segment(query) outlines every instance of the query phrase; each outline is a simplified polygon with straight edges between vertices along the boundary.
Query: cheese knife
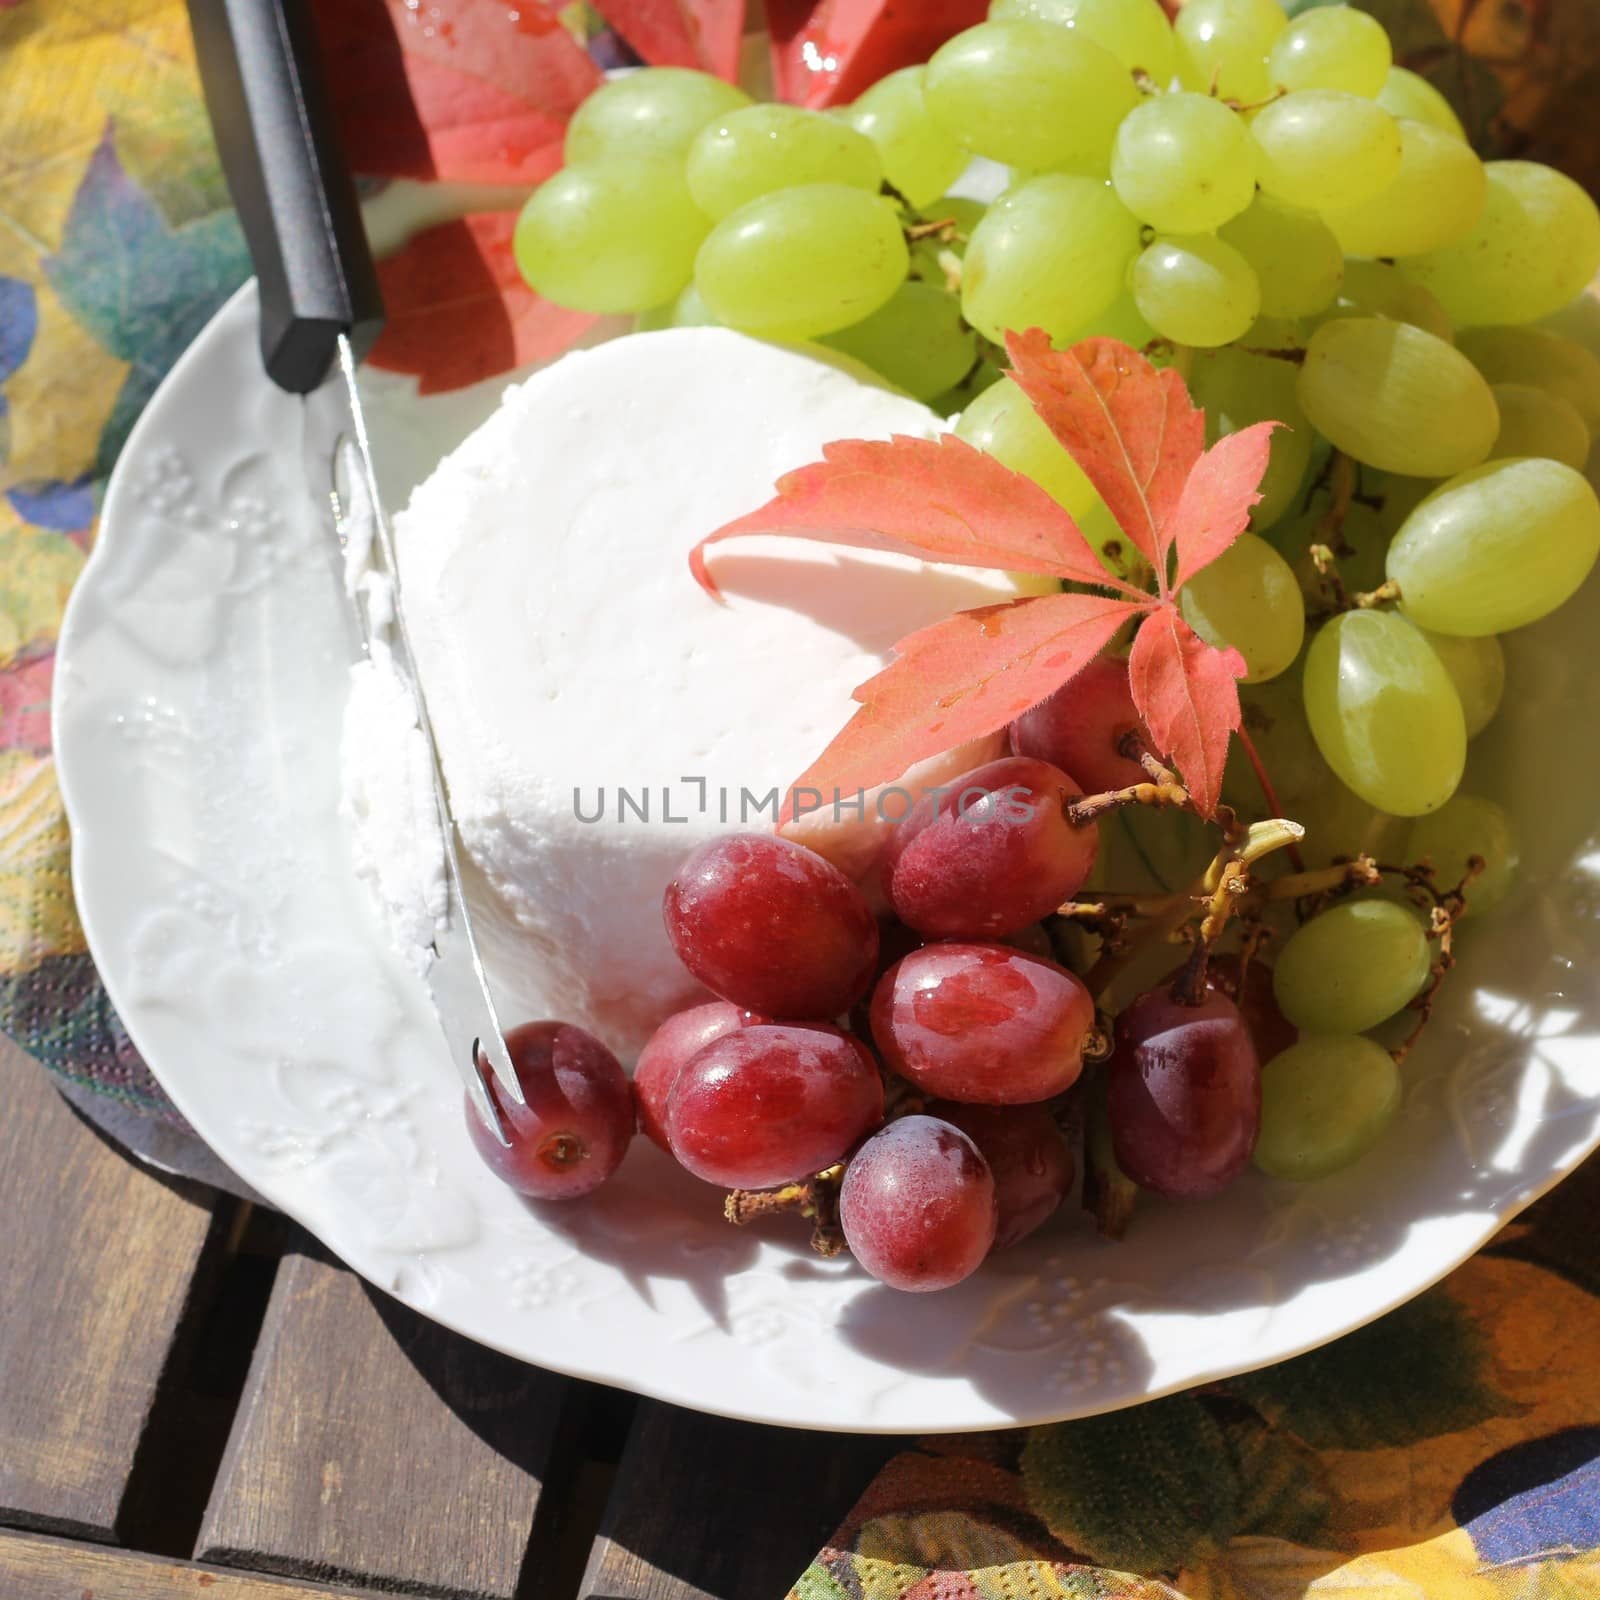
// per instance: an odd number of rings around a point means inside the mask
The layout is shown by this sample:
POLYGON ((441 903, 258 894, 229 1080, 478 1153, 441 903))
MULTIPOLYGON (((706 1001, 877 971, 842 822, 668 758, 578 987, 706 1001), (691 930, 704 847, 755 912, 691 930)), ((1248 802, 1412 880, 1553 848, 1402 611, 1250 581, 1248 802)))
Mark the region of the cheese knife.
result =
MULTIPOLYGON (((395 586, 394 620, 385 629, 384 645, 413 695, 430 758, 443 848, 447 901, 444 923, 436 935, 427 980, 449 1054, 484 1125, 503 1146, 509 1143, 505 1119, 482 1074, 486 1063, 504 1101, 525 1104, 497 1017, 464 895, 458 836, 399 598, 393 539, 373 466, 370 434, 356 381, 357 364, 382 327, 383 307, 352 177, 341 159, 308 0, 188 0, 201 79, 227 182, 258 279, 261 360, 271 381, 304 400, 302 453, 310 491, 326 510, 343 545, 357 522, 362 540, 370 536, 372 566, 395 586)), ((370 655, 375 628, 386 627, 356 595, 357 622, 370 655)))

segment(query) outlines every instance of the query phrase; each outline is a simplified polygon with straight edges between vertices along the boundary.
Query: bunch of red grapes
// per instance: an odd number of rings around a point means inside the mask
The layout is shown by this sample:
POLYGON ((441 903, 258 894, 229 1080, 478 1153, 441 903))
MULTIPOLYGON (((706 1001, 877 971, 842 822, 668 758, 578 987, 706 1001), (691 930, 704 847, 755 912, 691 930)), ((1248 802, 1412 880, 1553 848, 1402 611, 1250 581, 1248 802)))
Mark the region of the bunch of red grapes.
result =
MULTIPOLYGON (((717 998, 667 1019, 641 1053, 631 1087, 617 1059, 581 1028, 535 1023, 507 1037, 529 1107, 503 1107, 513 1135, 507 1151, 471 1120, 481 1151, 506 1181, 540 1199, 586 1194, 614 1171, 636 1126, 693 1174, 725 1190, 764 1191, 804 1182, 844 1164, 836 1201, 844 1242, 866 1272, 897 1289, 933 1290, 961 1282, 993 1251, 1024 1239, 1054 1213, 1074 1181, 1074 1158, 1058 1116, 1091 1051, 1105 1045, 1093 997, 1079 976, 1055 960, 1042 921, 1079 890, 1095 862, 1097 827, 1070 819, 1067 800, 1141 781, 1140 765, 1116 752, 1116 736, 1133 722, 1125 671, 1090 669, 1011 728, 1013 754, 980 767, 918 803, 892 833, 880 869, 892 920, 881 926, 859 888, 824 858, 777 835, 737 834, 704 844, 687 859, 664 895, 665 926, 682 963, 717 998)), ((1233 1179, 1251 1155, 1260 1115, 1258 1049, 1235 1001, 1213 983, 1193 1002, 1170 983, 1141 994, 1118 1017, 1105 1087, 1116 1163, 1140 1186, 1173 1199, 1210 1195, 1233 1179)))

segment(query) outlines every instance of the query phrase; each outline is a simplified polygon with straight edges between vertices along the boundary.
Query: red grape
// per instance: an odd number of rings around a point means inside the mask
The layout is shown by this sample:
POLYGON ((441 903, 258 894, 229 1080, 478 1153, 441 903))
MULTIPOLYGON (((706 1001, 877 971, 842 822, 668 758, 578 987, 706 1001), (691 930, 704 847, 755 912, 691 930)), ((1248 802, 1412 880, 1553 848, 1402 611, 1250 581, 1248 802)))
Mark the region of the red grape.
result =
POLYGON ((994 1249, 1004 1249, 1030 1235, 1056 1211, 1072 1185, 1075 1166, 1069 1146, 1050 1111, 1041 1105, 995 1107, 940 1101, 929 1105, 927 1114, 953 1124, 973 1141, 991 1169, 996 1189, 998 1220, 994 1249))
POLYGON ((1141 994, 1119 1015, 1108 1081, 1108 1102, 1115 1159, 1123 1171, 1144 1188, 1171 1198, 1199 1198, 1226 1187, 1248 1160, 1256 1140, 1260 1117, 1261 1087, 1257 1054, 1247 1026, 1233 1002, 1213 989, 1198 1006, 1183 1004, 1164 987, 1141 994))
POLYGON ((589 1193, 605 1180, 619 1165, 634 1131, 634 1111, 627 1078, 617 1058, 588 1032, 564 1022, 541 1022, 522 1025, 508 1032, 505 1041, 527 1104, 519 1108, 504 1100, 491 1073, 483 1078, 506 1127, 511 1147, 500 1146, 468 1103, 467 1124, 478 1151, 499 1178, 518 1191, 540 1199, 569 1199, 589 1193))
POLYGON ((668 934, 680 959, 693 975, 715 993, 738 1006, 772 1016, 827 1019, 845 1013, 869 986, 878 954, 878 925, 860 891, 832 864, 803 847, 776 835, 742 834, 710 841, 691 853, 666 891, 663 910, 668 934))
POLYGON ((670 1016, 658 1027, 637 1059, 632 1082, 639 1129, 664 1151, 671 1152, 666 1130, 666 1100, 682 1066, 705 1045, 737 1028, 767 1020, 724 1001, 711 1001, 670 1016))
POLYGON ((866 1142, 847 1165, 840 1194, 840 1223, 852 1255, 869 1274, 894 1288, 924 1292, 949 1287, 970 1275, 981 1263, 994 1242, 998 1217, 994 1176, 973 1141, 950 1123, 916 1114, 896 1120, 866 1142))
POLYGON ((870 1042, 870 1002, 878 980, 905 955, 921 947, 924 942, 921 935, 891 919, 880 924, 879 952, 872 986, 852 1007, 849 1018, 850 1030, 859 1038, 870 1042))
POLYGON ((1056 961, 1056 950, 1049 932, 1043 923, 1035 922, 1001 938, 998 942, 1047 960, 1056 961))
POLYGON ((1067 1089, 1080 1074, 1085 1038, 1095 1021, 1093 1000, 1080 978, 1054 963, 1001 944, 953 943, 929 944, 903 958, 879 982, 872 1001, 871 1029, 888 1067, 927 1092, 947 1099, 988 1104, 1019 1104, 1045 1100, 1067 1089))
POLYGON ((883 1119, 883 1086, 876 1066, 866 1048, 838 1029, 823 1025, 758 1023, 733 1030, 710 1042, 682 1067, 668 1097, 666 1121, 672 1153, 693 1174, 726 1188, 767 1188, 804 1178, 832 1165, 883 1119))
POLYGON ((1016 754, 1045 761, 1075 775, 1088 792, 1107 792, 1147 780, 1147 775, 1138 761, 1121 755, 1116 747, 1125 734, 1135 730, 1149 743, 1148 736, 1132 700, 1127 660, 1110 654, 1096 657, 1043 702, 1018 717, 1010 726, 1011 745, 1016 754))
POLYGON ((1298 1041, 1299 1031, 1282 1013, 1275 996, 1271 967, 1256 959, 1245 968, 1242 990, 1239 983, 1240 959, 1236 953, 1209 957, 1209 984, 1235 1001, 1251 1034, 1259 1061, 1265 1063, 1298 1041))
POLYGON ((1098 840, 1094 825, 1076 828, 1067 821, 1061 801, 1080 787, 1060 769, 1032 759, 1007 756, 955 779, 943 794, 925 793, 895 830, 883 857, 884 884, 891 904, 902 921, 929 937, 992 938, 1014 933, 1051 912, 1082 885, 1093 865, 1098 840))

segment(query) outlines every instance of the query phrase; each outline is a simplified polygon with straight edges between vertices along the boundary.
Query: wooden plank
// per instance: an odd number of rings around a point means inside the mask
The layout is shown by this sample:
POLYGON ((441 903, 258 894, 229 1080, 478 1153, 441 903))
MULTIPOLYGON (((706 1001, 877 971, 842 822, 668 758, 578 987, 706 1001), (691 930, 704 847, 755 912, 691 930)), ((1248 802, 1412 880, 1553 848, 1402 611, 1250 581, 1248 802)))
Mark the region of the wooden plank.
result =
POLYGON ((592 1600, 751 1600, 783 1596, 844 1517, 879 1468, 908 1442, 900 1438, 801 1432, 707 1417, 646 1401, 635 1420, 580 1593, 592 1600))
POLYGON ((515 1592, 545 1479, 567 1442, 559 1425, 564 1381, 479 1347, 432 1324, 323 1258, 302 1238, 281 1263, 263 1331, 195 1552, 200 1559, 265 1571, 473 1597, 509 1597, 515 1592))
POLYGON ((42 1536, 0 1531, 0 1594, 27 1600, 344 1600, 370 1591, 328 1588, 285 1579, 269 1578, 42 1536))
POLYGON ((43 1070, 8 1042, 0 1039, 0 1096, 6 1108, 6 1128, 0 1149, 0 1276, 8 1311, 0 1321, 0 1521, 105 1539, 112 1535, 173 1343, 213 1232, 216 1197, 207 1189, 158 1177, 116 1149, 61 1101, 43 1070))

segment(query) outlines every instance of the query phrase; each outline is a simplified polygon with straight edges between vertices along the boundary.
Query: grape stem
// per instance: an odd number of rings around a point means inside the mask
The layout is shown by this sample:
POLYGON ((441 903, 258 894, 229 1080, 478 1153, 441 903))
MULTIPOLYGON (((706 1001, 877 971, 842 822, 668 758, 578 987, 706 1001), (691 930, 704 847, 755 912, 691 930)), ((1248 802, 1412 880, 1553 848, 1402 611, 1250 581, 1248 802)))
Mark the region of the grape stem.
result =
POLYGON ((1172 998, 1179 1003, 1196 1006, 1204 1001, 1209 957, 1238 906, 1252 891, 1251 867, 1273 851, 1298 843, 1304 836, 1303 826, 1286 819, 1276 818, 1250 825, 1241 837, 1227 841, 1201 879, 1201 895, 1205 900, 1205 908, 1191 954, 1171 989, 1172 998))
POLYGON ((1241 102, 1231 99, 1225 99, 1223 103, 1235 111, 1241 114, 1258 110, 1270 105, 1283 98, 1288 92, 1286 88, 1280 87, 1264 98, 1253 102, 1241 102))
POLYGON ((1055 914, 1091 925, 1098 921, 1130 916, 1147 916, 1163 914, 1181 896, 1109 893, 1099 899, 1070 901, 1059 906, 1055 914))
POLYGON ((1091 825, 1110 812, 1127 805, 1146 805, 1158 808, 1188 808, 1192 804, 1190 795, 1173 774, 1167 773, 1162 777, 1091 796, 1081 796, 1063 803, 1066 820, 1074 827, 1081 828, 1091 825))
POLYGON ((1359 609, 1371 609, 1389 603, 1398 601, 1403 597, 1400 587, 1394 580, 1387 580, 1374 590, 1354 595, 1351 599, 1352 607, 1359 609))
POLYGON ((1299 900, 1343 889, 1372 886, 1380 882, 1380 870, 1370 856, 1359 856, 1320 869, 1284 876, 1264 886, 1262 893, 1270 901, 1299 900))
POLYGON ((1431 966, 1429 983, 1408 1005, 1419 1014, 1411 1032, 1390 1053, 1397 1066, 1402 1064, 1416 1044, 1431 1017, 1437 993, 1447 974, 1454 967, 1453 928, 1467 909, 1467 886, 1486 868, 1484 857, 1469 856, 1463 878, 1452 889, 1440 891, 1434 881, 1434 869, 1427 857, 1412 867, 1398 869, 1414 889, 1423 890, 1433 901, 1429 915, 1429 937, 1439 939, 1440 958, 1431 966))
POLYGON ((1097 1229, 1102 1235, 1115 1241, 1124 1237, 1138 1196, 1137 1186, 1120 1169, 1114 1154, 1107 1097, 1106 1073, 1097 1071, 1086 1085, 1084 1113, 1082 1207, 1093 1216, 1097 1229))
POLYGON ((1344 525, 1351 508, 1359 497, 1359 478, 1356 463, 1346 452, 1334 450, 1307 501, 1325 486, 1330 490, 1330 504, 1315 525, 1308 551, 1333 614, 1351 609, 1353 602, 1336 569, 1337 560, 1355 553, 1343 533, 1344 525))
POLYGON ((814 1251, 825 1258, 837 1255, 844 1247, 843 1235, 838 1223, 838 1198, 845 1165, 839 1163, 812 1177, 785 1185, 775 1190, 734 1190, 728 1193, 724 1205, 724 1215, 729 1222, 742 1226, 760 1217, 795 1211, 813 1222, 811 1245, 814 1251))
POLYGON ((1264 358, 1284 361, 1296 365, 1304 364, 1306 356, 1305 350, 1297 347, 1259 347, 1240 344, 1232 347, 1241 353, 1264 358))

